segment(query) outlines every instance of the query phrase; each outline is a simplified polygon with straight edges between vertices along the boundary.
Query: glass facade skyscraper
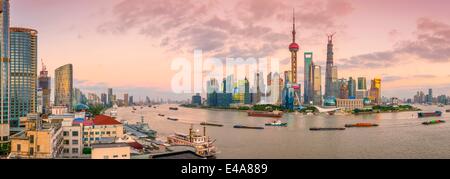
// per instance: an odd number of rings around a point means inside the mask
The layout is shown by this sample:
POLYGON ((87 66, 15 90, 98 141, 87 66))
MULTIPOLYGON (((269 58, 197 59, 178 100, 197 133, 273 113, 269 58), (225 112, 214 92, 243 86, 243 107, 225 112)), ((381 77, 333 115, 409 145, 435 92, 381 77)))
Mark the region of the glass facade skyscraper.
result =
POLYGON ((55 106, 67 106, 70 112, 72 110, 73 88, 73 69, 72 64, 68 64, 63 66, 56 69, 55 72, 55 106))
POLYGON ((312 84, 313 78, 312 80, 313 62, 313 53, 311 52, 305 52, 304 57, 304 103, 307 104, 311 104, 309 103, 313 100, 312 98, 312 94, 313 88, 312 84))
POLYGON ((9 43, 9 30, 10 20, 9 13, 10 15, 9 9, 10 11, 9 4, 9 0, 0 0, 0 61, 0 145, 4 142, 9 140, 9 136, 10 130, 9 126, 10 114, 10 100, 9 96, 10 72, 10 66, 9 43))
POLYGON ((11 117, 10 126, 19 127, 20 117, 24 117, 31 113, 36 113, 37 73, 37 31, 33 29, 15 27, 10 29, 10 55, 11 59, 10 64, 10 102, 11 106, 10 113, 11 117))

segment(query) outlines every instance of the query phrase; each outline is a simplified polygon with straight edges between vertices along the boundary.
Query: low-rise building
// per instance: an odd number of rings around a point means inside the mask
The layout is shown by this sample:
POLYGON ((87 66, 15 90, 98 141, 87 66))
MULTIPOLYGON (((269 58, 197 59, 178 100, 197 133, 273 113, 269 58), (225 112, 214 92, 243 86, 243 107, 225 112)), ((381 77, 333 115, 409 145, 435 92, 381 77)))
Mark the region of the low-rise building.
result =
POLYGON ((82 134, 82 125, 73 123, 74 119, 72 119, 69 124, 69 122, 68 121, 64 121, 62 126, 63 134, 63 145, 64 147, 62 157, 65 158, 78 158, 82 156, 83 145, 82 134))
POLYGON ((114 143, 110 144, 93 144, 92 146, 92 150, 91 159, 130 159, 131 157, 131 148, 129 144, 123 143, 114 143))
POLYGON ((84 146, 88 147, 92 145, 93 144, 101 143, 102 141, 106 141, 110 139, 115 142, 115 139, 122 138, 124 134, 123 124, 119 122, 113 118, 109 116, 103 115, 97 115, 93 120, 89 120, 85 121, 82 123, 83 133, 83 142, 84 146))
POLYGON ((27 117, 28 119, 25 123, 25 130, 12 136, 11 137, 11 152, 8 158, 30 158, 45 159, 60 158, 63 148, 63 143, 62 128, 60 123, 43 123, 38 114, 31 114, 27 117))
POLYGON ((363 109, 364 107, 364 100, 362 99, 336 99, 336 104, 337 108, 342 108, 340 109, 346 110, 363 109))

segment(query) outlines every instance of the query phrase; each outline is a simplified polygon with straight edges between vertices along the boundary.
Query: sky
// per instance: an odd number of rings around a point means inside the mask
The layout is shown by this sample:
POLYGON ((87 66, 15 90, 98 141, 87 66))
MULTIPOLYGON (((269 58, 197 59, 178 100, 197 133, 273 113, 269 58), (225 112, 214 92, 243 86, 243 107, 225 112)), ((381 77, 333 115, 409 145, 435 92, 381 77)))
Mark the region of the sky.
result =
MULTIPOLYGON (((343 78, 364 76, 368 78, 382 77, 382 96, 410 98, 419 90, 434 89, 434 93, 450 95, 450 13, 450 1, 444 0, 289 0, 282 1, 270 0, 78 0, 11 0, 11 26, 27 27, 39 30, 38 58, 43 60, 52 75, 57 67, 70 63, 74 65, 75 86, 86 92, 105 93, 108 87, 114 88, 118 94, 128 92, 138 100, 145 96, 181 99, 186 99, 190 95, 176 95, 172 93, 171 82, 177 71, 170 68, 175 58, 194 59, 194 49, 203 49, 204 58, 213 57, 223 59, 229 57, 269 57, 281 60, 281 70, 289 70, 290 54, 288 47, 292 40, 292 14, 295 7, 297 34, 297 41, 300 45, 300 54, 311 50, 314 54, 314 62, 325 70, 327 34, 336 32, 334 42, 335 62, 339 70, 339 78, 343 78)), ((303 63, 299 63, 299 79, 303 79, 303 63)))

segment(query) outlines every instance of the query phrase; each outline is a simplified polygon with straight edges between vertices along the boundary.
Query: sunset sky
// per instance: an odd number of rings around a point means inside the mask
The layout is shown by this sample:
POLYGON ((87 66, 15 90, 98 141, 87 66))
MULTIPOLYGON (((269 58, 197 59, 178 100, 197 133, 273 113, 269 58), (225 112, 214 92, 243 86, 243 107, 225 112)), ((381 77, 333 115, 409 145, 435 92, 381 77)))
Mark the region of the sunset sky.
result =
MULTIPOLYGON (((269 0, 99 0, 11 0, 11 26, 29 27, 39 30, 39 59, 43 59, 53 78, 55 68, 71 62, 74 66, 75 87, 85 91, 106 92, 107 86, 117 89, 119 94, 127 91, 137 99, 144 96, 178 97, 185 100, 185 95, 175 96, 170 94, 172 77, 176 72, 171 70, 170 66, 173 59, 180 57, 193 59, 193 49, 202 49, 206 57, 274 57, 282 60, 282 70, 288 69, 290 55, 287 48, 291 41, 292 19, 292 9, 296 8, 297 24, 297 38, 301 48, 301 54, 306 51, 314 51, 314 61, 325 69, 327 33, 337 32, 334 42, 335 48, 335 62, 339 69, 339 78, 366 76, 367 78, 382 77, 383 96, 412 97, 417 90, 424 90, 428 87, 435 89, 435 95, 442 94, 450 95, 450 1, 444 0, 290 0, 283 1, 269 0)), ((300 58, 299 71, 299 79, 303 79, 303 58, 300 58)))

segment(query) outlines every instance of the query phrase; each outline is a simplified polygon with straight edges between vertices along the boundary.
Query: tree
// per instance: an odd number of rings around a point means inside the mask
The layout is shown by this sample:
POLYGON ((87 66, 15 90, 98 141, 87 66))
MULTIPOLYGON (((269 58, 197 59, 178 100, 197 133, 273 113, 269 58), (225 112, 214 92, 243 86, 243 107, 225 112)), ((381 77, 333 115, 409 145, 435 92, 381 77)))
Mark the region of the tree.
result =
POLYGON ((102 105, 92 105, 90 106, 89 107, 88 112, 92 114, 93 116, 97 116, 98 115, 103 114, 106 109, 106 107, 102 105))

